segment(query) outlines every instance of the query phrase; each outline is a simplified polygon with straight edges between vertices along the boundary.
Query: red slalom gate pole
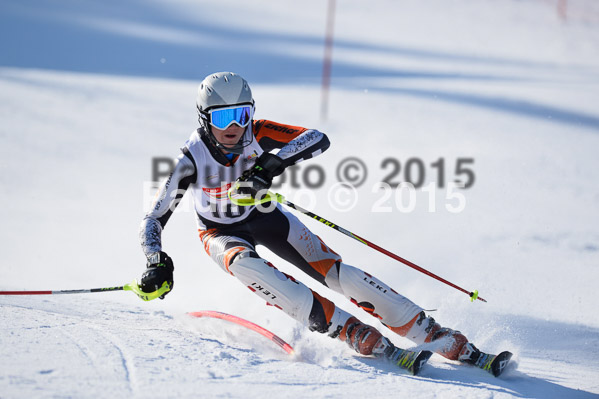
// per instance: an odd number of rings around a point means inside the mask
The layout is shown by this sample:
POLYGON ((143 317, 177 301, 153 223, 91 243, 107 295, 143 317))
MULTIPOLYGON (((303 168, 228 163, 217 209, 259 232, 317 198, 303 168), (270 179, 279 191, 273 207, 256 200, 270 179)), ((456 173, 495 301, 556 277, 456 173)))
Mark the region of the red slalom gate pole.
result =
POLYGON ((321 118, 323 121, 327 119, 328 109, 328 103, 330 86, 333 44, 335 8, 335 0, 328 0, 327 21, 326 29, 325 48, 323 63, 323 65, 321 95, 321 118))
POLYGON ((189 316, 200 318, 205 317, 217 318, 220 319, 235 323, 254 331, 266 337, 279 346, 289 354, 294 355, 294 349, 282 339, 273 333, 256 324, 236 316, 221 312, 215 311, 198 311, 188 313, 189 316))

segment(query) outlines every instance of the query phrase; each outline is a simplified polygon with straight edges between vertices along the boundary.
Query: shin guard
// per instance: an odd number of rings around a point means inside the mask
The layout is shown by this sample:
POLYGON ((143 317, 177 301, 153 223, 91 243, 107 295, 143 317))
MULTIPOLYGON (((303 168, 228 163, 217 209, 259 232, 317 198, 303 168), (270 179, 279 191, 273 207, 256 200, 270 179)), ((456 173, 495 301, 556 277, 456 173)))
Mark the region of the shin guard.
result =
POLYGON ((292 277, 279 271, 270 263, 261 258, 243 257, 235 260, 229 267, 229 271, 253 292, 264 299, 270 304, 280 309, 302 324, 308 326, 310 330, 328 334, 333 337, 338 336, 351 315, 338 307, 331 301, 323 297, 292 277))
POLYGON ((423 310, 411 301, 398 293, 390 287, 375 277, 355 267, 340 262, 338 266, 333 268, 327 276, 326 283, 333 289, 340 292, 365 311, 378 318, 387 326, 402 326, 408 323, 418 314, 423 310))

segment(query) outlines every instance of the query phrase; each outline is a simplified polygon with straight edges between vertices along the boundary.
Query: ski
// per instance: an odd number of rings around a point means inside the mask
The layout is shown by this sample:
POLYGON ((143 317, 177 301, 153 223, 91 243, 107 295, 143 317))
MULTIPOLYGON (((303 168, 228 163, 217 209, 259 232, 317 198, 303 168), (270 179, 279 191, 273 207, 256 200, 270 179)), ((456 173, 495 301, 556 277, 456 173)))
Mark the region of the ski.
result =
POLYGON ((488 354, 480 351, 480 355, 476 361, 471 364, 486 371, 493 375, 493 376, 498 377, 502 374, 510 360, 513 354, 507 350, 496 355, 488 354))
POLYGON ((409 372, 413 375, 418 375, 420 371, 432 355, 432 352, 424 350, 413 351, 402 349, 395 347, 392 351, 385 351, 382 357, 384 358, 392 364, 397 366, 400 368, 409 372))

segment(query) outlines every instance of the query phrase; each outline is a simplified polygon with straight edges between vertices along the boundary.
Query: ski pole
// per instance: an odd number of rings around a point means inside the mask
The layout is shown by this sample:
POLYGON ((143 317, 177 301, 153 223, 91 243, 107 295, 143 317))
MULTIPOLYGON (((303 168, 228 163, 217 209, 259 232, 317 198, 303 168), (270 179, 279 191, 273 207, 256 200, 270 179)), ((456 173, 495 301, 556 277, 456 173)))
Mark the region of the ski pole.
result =
POLYGON ((234 191, 239 187, 233 186, 228 193, 229 197, 234 204, 243 206, 254 205, 272 201, 276 201, 308 216, 324 224, 329 227, 358 241, 416 270, 448 285, 468 295, 472 302, 477 299, 487 303, 486 300, 479 296, 477 290, 470 292, 419 266, 414 263, 395 254, 325 219, 285 199, 281 194, 269 192, 261 199, 246 198, 234 198, 234 191))
POLYGON ((132 282, 122 286, 86 289, 66 290, 55 290, 33 291, 0 291, 0 295, 49 295, 72 294, 97 293, 101 292, 122 291, 131 291, 133 292, 144 301, 149 301, 158 298, 170 289, 170 286, 166 281, 161 288, 151 293, 146 293, 141 290, 136 280, 132 282))

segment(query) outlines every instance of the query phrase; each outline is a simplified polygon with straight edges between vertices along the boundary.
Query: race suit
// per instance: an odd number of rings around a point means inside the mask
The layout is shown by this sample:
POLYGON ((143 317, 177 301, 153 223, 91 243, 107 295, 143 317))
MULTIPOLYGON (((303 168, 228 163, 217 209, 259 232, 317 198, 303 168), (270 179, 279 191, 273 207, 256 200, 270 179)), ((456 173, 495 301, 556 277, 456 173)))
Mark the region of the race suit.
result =
POLYGON ((327 150, 330 144, 326 135, 316 130, 276 123, 268 120, 252 121, 246 132, 253 141, 230 161, 215 146, 203 128, 197 129, 186 142, 171 174, 161 186, 152 206, 142 223, 140 234, 141 243, 146 256, 162 250, 161 233, 172 213, 186 191, 192 194, 200 238, 207 253, 223 270, 234 276, 268 303, 280 309, 312 330, 335 337, 339 336, 351 315, 291 276, 281 272, 272 264, 258 255, 256 245, 262 245, 324 285, 346 297, 353 303, 379 319, 391 330, 418 343, 430 341, 434 320, 425 316, 421 308, 372 275, 343 262, 340 256, 294 216, 277 204, 271 212, 262 212, 254 206, 235 206, 228 197, 227 191, 244 170, 251 168, 263 152, 277 149, 285 167, 307 160, 327 150))

